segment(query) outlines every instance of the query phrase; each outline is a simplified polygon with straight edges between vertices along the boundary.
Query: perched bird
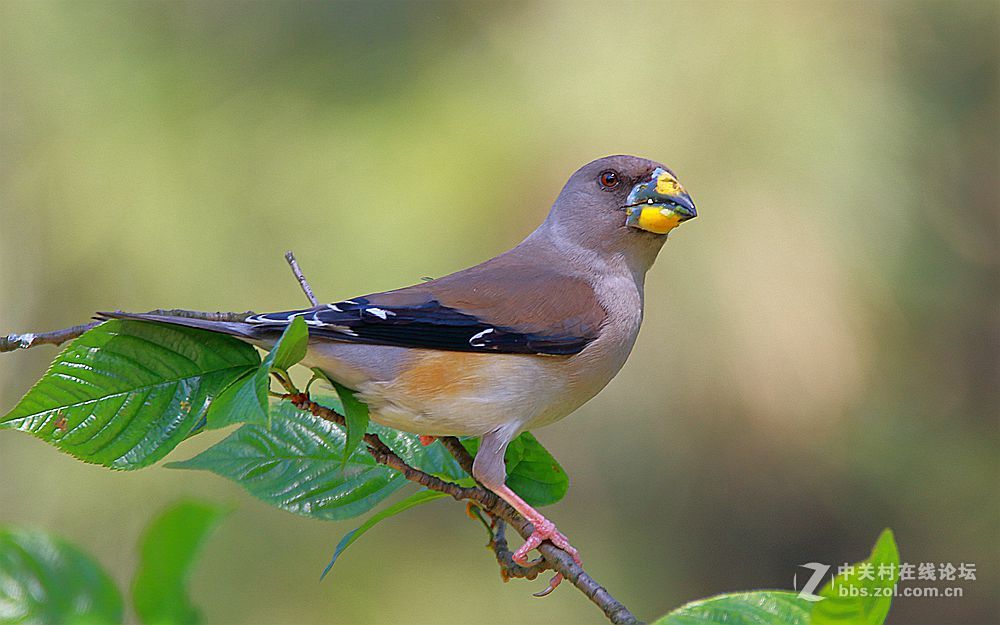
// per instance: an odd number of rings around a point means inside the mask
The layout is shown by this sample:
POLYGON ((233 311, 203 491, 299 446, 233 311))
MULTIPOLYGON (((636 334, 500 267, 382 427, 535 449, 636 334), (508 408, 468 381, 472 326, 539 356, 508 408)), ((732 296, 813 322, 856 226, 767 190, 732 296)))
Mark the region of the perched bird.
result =
POLYGON ((474 477, 520 512, 533 526, 533 532, 513 558, 525 564, 528 552, 546 539, 578 558, 576 551, 554 525, 506 486, 505 449, 520 432, 560 420, 597 394, 620 370, 634 345, 643 315, 644 277, 673 227, 697 214, 692 200, 671 171, 659 163, 631 156, 609 156, 584 165, 569 178, 543 223, 516 247, 476 266, 420 284, 307 309, 256 315, 238 323, 112 312, 107 315, 191 326, 230 334, 268 349, 294 317, 302 317, 309 328, 309 345, 304 364, 321 369, 328 377, 355 391, 369 406, 371 418, 380 424, 423 435, 470 435, 483 437, 473 465, 474 477))

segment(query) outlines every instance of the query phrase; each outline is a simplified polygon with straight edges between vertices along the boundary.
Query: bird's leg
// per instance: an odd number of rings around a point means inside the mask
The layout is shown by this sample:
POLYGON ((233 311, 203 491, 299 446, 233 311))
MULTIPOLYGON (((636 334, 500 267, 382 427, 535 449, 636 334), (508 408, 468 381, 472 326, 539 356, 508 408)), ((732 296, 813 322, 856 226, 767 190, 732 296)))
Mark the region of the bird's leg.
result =
MULTIPOLYGON (((533 525, 532 533, 521 547, 515 551, 512 557, 515 562, 523 566, 528 566, 527 554, 546 540, 568 553, 577 564, 581 563, 578 552, 554 524, 531 506, 506 485, 506 470, 504 462, 505 451, 510 441, 518 432, 514 429, 500 428, 483 436, 473 464, 473 476, 484 486, 495 493, 533 525)), ((549 581, 549 587, 535 596, 546 596, 563 580, 562 574, 557 574, 549 581)))
POLYGON ((431 445, 437 438, 436 436, 420 435, 419 438, 420 443, 424 446, 431 445))

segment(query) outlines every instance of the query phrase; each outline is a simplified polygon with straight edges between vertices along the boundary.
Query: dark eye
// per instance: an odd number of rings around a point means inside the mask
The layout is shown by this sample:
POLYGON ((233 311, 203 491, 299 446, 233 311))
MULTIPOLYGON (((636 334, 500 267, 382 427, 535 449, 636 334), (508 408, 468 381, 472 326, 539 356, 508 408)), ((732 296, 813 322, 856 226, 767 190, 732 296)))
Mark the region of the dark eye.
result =
POLYGON ((606 190, 615 189, 620 183, 620 177, 617 171, 609 170, 602 172, 599 176, 599 184, 606 190))

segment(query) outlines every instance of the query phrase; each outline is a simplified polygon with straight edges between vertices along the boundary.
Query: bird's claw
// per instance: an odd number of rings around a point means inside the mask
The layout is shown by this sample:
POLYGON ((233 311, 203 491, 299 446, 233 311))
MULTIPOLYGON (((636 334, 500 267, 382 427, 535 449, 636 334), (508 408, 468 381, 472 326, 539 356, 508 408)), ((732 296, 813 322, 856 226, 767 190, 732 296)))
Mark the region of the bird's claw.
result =
MULTIPOLYGON (((581 564, 580 559, 580 554, 564 535, 556 529, 555 525, 550 521, 540 524, 546 529, 543 536, 539 536, 539 530, 535 530, 524 544, 513 555, 514 561, 523 566, 528 564, 528 552, 541 544, 543 540, 547 540, 570 555, 577 564, 581 564), (518 560, 518 553, 522 559, 518 560)), ((549 585, 532 595, 539 598, 549 596, 563 581, 563 573, 556 573, 549 581, 549 585)))
POLYGON ((547 596, 553 592, 563 580, 563 575, 560 573, 556 573, 550 580, 547 587, 541 591, 532 594, 535 597, 541 598, 547 596))
MULTIPOLYGON (((540 514, 506 485, 489 488, 510 505, 532 525, 532 532, 527 538, 523 545, 511 555, 513 562, 523 567, 530 569, 539 563, 529 563, 527 555, 530 551, 539 547, 543 541, 547 540, 570 556, 578 566, 582 563, 578 552, 569 542, 566 536, 559 532, 553 523, 540 514)), ((552 577, 546 589, 536 594, 536 596, 543 597, 551 593, 564 579, 562 574, 556 571, 556 575, 552 577)))
MULTIPOLYGON (((578 552, 569 542, 565 535, 558 531, 553 523, 544 518, 533 524, 534 530, 525 542, 512 556, 513 561, 522 566, 530 566, 527 555, 531 550, 537 548, 543 541, 547 540, 570 555, 577 564, 582 564, 578 552)), ((555 590, 564 578, 561 573, 557 573, 550 580, 547 587, 532 596, 545 597, 555 590)))

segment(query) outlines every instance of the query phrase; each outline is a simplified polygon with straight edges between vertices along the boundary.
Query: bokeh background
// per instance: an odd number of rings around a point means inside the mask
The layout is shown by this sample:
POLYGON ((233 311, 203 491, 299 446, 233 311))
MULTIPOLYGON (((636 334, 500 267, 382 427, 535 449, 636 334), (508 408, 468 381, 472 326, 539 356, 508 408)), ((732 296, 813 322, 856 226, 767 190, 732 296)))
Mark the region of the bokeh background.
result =
MULTIPOLYGON (((563 422, 537 432, 572 477, 569 495, 548 511, 581 550, 589 571, 640 616, 651 619, 688 600, 738 588, 790 588, 799 563, 858 561, 885 525, 895 529, 904 562, 976 562, 979 576, 960 599, 896 599, 891 624, 982 624, 999 622, 1000 225, 997 98, 1000 15, 996 2, 351 2, 63 2, 0 0, 0 332, 56 329, 85 321, 94 310, 175 307, 209 310, 286 309, 304 301, 281 256, 293 248, 318 294, 327 301, 408 284, 481 261, 513 245, 534 228, 568 175, 584 162, 611 153, 636 153, 669 163, 698 202, 700 218, 675 232, 648 278, 646 324, 625 371, 598 397, 563 422)), ((324 583, 316 580, 338 539, 356 523, 322 523, 268 508, 216 476, 155 467, 127 475, 85 465, 22 433, 0 434, 0 521, 47 529, 78 542, 126 583, 135 567, 137 534, 157 509, 186 494, 235 504, 238 508, 209 542, 193 577, 193 594, 209 623, 601 623, 602 615, 571 587, 540 601, 529 596, 542 582, 501 584, 479 528, 456 503, 438 502, 387 522, 351 549, 324 583)), ((0 410, 10 409, 57 352, 43 347, 0 358, 0 410)), ((214 440, 208 434, 182 445, 171 458, 188 457, 214 440)))

